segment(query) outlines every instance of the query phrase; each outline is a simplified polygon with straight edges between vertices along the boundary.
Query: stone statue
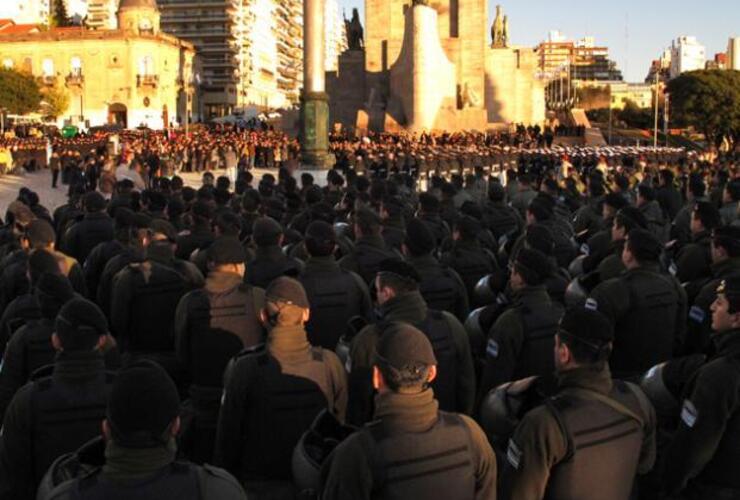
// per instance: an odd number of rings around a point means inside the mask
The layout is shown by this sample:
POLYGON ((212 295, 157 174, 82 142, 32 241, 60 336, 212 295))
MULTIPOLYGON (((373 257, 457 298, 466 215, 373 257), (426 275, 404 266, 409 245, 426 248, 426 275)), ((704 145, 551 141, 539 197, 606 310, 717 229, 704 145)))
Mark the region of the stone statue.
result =
POLYGON ((505 47, 503 37, 504 39, 504 29, 505 29, 503 16, 502 9, 501 5, 496 5, 496 16, 491 30, 492 38, 492 47, 496 48, 500 48, 505 47))
POLYGON ((508 16, 504 16, 503 25, 502 41, 503 47, 508 47, 509 45, 509 23, 508 16))
POLYGON ((349 50, 364 50, 364 30, 359 17, 358 9, 354 7, 351 21, 348 21, 345 17, 345 26, 348 42, 348 46, 349 50))
POLYGON ((470 87, 467 81, 462 88, 458 85, 458 99, 460 103, 459 108, 464 109, 470 107, 475 107, 480 104, 480 100, 474 90, 470 87))

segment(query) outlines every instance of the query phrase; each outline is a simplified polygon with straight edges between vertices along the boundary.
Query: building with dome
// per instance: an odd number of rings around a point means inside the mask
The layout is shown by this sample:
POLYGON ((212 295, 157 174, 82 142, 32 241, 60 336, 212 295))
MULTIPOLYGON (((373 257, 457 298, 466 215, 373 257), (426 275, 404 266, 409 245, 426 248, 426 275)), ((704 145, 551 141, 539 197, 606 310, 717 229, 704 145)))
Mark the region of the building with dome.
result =
POLYGON ((121 0, 117 14, 118 30, 92 30, 79 27, 52 29, 33 33, 4 35, 0 31, 0 62, 3 66, 27 72, 39 78, 42 85, 59 87, 69 94, 69 108, 58 119, 58 125, 84 123, 90 127, 111 124, 120 124, 129 128, 144 126, 155 129, 197 120, 199 116, 193 75, 195 50, 192 44, 160 31, 160 13, 155 0, 121 0))

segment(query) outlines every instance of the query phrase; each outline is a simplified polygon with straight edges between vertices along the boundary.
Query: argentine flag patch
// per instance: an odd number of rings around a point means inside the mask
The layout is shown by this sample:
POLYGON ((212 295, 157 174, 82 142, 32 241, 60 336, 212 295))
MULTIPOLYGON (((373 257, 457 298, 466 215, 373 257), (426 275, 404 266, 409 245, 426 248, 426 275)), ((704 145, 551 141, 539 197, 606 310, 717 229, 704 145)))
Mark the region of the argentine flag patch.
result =
POLYGON ((598 303, 595 299, 591 298, 588 298, 585 303, 584 305, 585 309, 593 311, 596 311, 598 308, 598 303))
POLYGON ((590 254, 590 248, 588 244, 586 243, 585 243, 581 245, 580 249, 580 253, 584 255, 589 256, 590 254))
POLYGON ((686 426, 690 428, 693 428, 695 424, 698 417, 698 411, 694 405, 691 401, 687 399, 684 402, 681 413, 681 419, 686 426))
POLYGON ((496 358, 498 357, 499 351, 499 347, 498 343, 494 340, 489 338, 486 349, 486 354, 491 357, 496 358))
POLYGON ((693 321, 697 323, 703 323, 706 316, 704 310, 697 306, 691 306, 689 313, 689 318, 693 321))

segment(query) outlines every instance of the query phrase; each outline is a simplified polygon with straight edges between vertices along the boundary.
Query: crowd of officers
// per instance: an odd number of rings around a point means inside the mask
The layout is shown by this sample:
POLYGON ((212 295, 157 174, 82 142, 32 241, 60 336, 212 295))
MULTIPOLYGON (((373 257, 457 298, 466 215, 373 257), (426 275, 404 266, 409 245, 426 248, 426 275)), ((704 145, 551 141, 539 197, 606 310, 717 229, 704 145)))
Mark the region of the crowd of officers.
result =
POLYGON ((0 499, 359 499, 364 498, 535 499, 740 498, 740 232, 740 179, 735 179, 733 159, 701 165, 682 157, 675 164, 622 151, 619 168, 610 167, 608 157, 576 166, 548 163, 552 155, 533 155, 505 171, 504 183, 480 166, 429 176, 388 166, 385 175, 340 167, 328 172, 326 187, 315 184, 312 175, 265 174, 253 188, 251 176, 241 175, 234 187, 227 177, 204 176, 201 188, 184 187, 181 178, 155 178, 150 189, 138 191, 130 180, 118 181, 110 200, 85 183, 71 186, 69 202, 50 213, 27 187, 9 207, 0 234, 0 418, 0 499))

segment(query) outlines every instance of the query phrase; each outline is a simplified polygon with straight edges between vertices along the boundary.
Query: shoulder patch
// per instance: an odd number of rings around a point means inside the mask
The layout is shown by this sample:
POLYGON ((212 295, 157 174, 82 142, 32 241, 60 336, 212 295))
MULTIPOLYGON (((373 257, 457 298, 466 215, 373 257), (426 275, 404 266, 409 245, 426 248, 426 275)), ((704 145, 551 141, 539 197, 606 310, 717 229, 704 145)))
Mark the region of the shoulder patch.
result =
POLYGON ((588 244, 586 243, 585 243, 581 245, 580 249, 580 253, 581 253, 584 255, 589 256, 590 254, 590 248, 588 244))
POLYGON ((585 309, 595 311, 598 309, 598 302, 593 298, 588 298, 585 303, 584 305, 585 309))
POLYGON ((692 306, 689 311, 689 319, 697 323, 703 323, 705 319, 706 315, 704 310, 698 306, 692 306))
POLYGON ((674 276, 676 275, 678 270, 676 265, 675 262, 671 262, 671 263, 668 269, 669 273, 674 276))
POLYGON ((507 460, 514 469, 518 470, 519 466, 521 462, 522 455, 522 451, 514 441, 510 439, 508 444, 507 453, 507 460))
POLYGON ((494 358, 497 358, 499 353, 499 346, 497 342, 493 339, 489 339, 487 343, 486 352, 487 355, 494 358))
POLYGON ((698 411, 694 405, 690 400, 686 399, 684 402, 681 413, 681 419, 687 427, 692 428, 695 424, 698 417, 698 411))

